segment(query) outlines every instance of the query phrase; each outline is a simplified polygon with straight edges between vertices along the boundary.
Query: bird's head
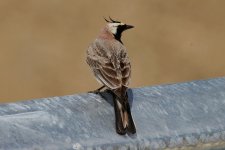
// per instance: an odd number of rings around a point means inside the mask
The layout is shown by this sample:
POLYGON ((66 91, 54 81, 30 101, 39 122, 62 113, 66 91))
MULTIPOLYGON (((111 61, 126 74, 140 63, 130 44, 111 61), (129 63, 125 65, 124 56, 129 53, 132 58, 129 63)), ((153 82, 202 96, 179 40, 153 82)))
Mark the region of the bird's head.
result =
POLYGON ((107 23, 107 27, 110 33, 111 32, 117 40, 121 41, 121 38, 122 32, 128 29, 130 29, 134 27, 135 26, 129 25, 128 25, 119 21, 116 21, 109 17, 110 21, 108 21, 108 20, 104 18, 107 23))

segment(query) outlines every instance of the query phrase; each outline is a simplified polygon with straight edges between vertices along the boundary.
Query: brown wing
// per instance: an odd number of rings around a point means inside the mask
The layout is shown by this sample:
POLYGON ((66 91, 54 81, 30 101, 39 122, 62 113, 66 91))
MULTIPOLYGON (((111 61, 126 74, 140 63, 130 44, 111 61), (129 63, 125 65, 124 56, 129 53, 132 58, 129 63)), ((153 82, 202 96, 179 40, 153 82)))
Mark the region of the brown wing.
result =
POLYGON ((95 76, 96 76, 97 80, 111 89, 115 89, 121 87, 122 85, 127 86, 128 86, 130 78, 131 70, 129 59, 127 55, 125 47, 119 42, 117 41, 113 41, 113 42, 105 40, 100 40, 98 39, 88 48, 87 53, 87 62, 93 71, 95 76))
POLYGON ((127 87, 129 84, 131 76, 131 65, 129 59, 125 50, 120 54, 122 54, 120 64, 121 71, 122 77, 122 84, 127 87))

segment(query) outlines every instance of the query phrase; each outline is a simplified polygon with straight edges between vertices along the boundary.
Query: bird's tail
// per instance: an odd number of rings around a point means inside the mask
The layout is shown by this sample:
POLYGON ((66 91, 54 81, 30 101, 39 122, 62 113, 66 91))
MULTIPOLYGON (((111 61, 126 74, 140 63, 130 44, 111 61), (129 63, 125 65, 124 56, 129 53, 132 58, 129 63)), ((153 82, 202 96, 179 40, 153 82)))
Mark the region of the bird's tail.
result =
POLYGON ((130 106, 129 104, 127 95, 122 97, 121 98, 117 96, 115 97, 114 102, 115 115, 116 121, 116 130, 118 134, 122 134, 122 135, 127 133, 132 133, 132 134, 136 133, 136 129, 135 126, 131 113, 130 106))

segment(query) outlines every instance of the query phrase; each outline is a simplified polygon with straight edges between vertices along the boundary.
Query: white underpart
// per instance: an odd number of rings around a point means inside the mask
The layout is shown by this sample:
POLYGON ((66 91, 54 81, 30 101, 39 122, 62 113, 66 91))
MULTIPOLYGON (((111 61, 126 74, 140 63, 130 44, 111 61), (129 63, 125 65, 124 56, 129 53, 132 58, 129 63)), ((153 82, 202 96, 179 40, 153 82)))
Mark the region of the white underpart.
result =
POLYGON ((124 23, 108 23, 108 25, 109 29, 112 34, 116 34, 117 33, 117 29, 119 25, 124 25, 124 23))

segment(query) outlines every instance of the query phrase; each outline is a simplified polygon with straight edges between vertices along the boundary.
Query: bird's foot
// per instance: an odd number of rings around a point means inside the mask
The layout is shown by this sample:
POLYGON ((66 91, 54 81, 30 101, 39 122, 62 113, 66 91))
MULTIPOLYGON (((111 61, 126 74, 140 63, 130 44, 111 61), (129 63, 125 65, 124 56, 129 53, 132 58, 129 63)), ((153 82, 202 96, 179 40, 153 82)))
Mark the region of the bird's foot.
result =
POLYGON ((106 87, 104 86, 101 87, 93 91, 89 91, 88 93, 93 93, 99 95, 100 94, 102 89, 106 87))

